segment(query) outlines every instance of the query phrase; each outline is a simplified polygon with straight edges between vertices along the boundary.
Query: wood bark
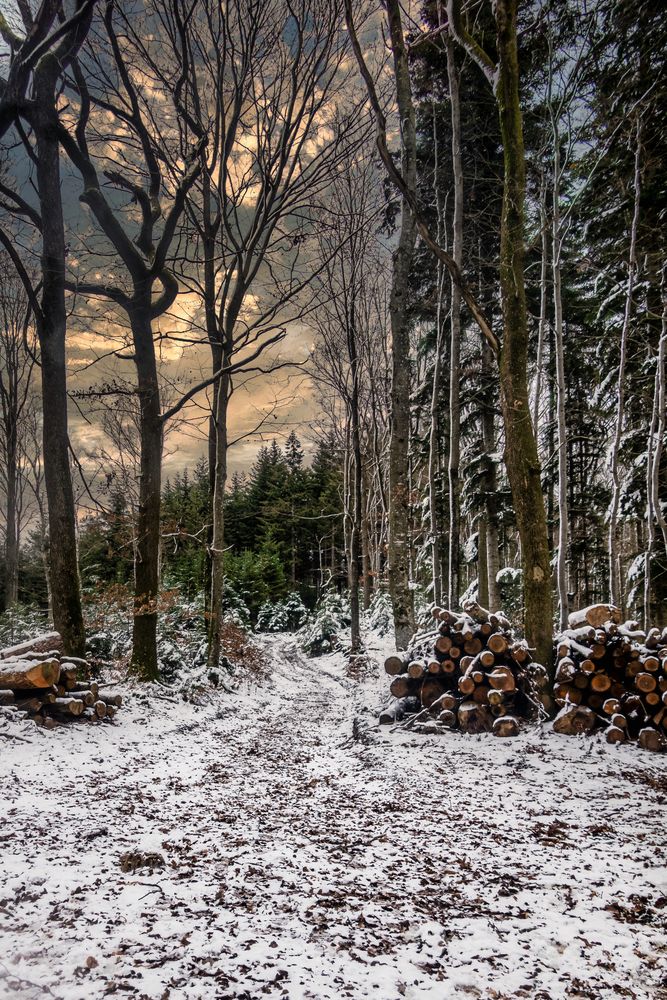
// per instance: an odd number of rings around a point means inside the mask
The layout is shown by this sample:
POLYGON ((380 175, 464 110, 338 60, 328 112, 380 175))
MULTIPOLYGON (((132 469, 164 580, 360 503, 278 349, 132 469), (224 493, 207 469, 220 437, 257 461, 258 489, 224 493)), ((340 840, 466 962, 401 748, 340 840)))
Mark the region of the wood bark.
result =
MULTIPOLYGON (((449 516, 448 585, 448 605, 453 608, 458 606, 460 589, 459 573, 460 563, 460 488, 459 475, 460 453, 460 361, 461 339, 461 294, 460 285, 452 276, 451 285, 450 350, 448 481, 449 516)), ((452 143, 451 147, 454 188, 454 201, 452 231, 452 257, 457 268, 461 271, 463 258, 463 199, 464 195, 461 138, 461 122, 459 72, 456 64, 455 49, 451 36, 446 34, 446 54, 451 116, 452 143)))
POLYGON ((539 452, 540 408, 542 389, 543 368, 545 363, 546 331, 548 326, 547 307, 547 278, 549 247, 549 230, 546 205, 547 191, 545 176, 542 172, 540 188, 540 199, 539 203, 540 217, 541 256, 540 273, 540 310, 538 322, 538 336, 533 404, 533 428, 539 452))
POLYGON ((227 411, 231 387, 231 378, 224 374, 217 387, 213 420, 215 435, 215 453, 213 501, 213 520, 212 539, 210 552, 211 574, 209 614, 208 669, 218 669, 221 651, 221 633, 224 616, 224 542, 225 533, 224 512, 224 499, 227 477, 227 457, 228 445, 227 422, 227 411))
MULTIPOLYGON (((557 112, 552 95, 553 70, 550 38, 549 82, 547 95, 550 112, 553 149, 552 154, 552 229, 551 253, 553 292, 556 392, 558 469, 558 541, 556 557, 556 578, 560 628, 566 628, 568 612, 568 551, 569 547, 568 438, 566 415, 566 391, 564 357, 564 335, 561 268, 563 244, 563 236, 561 230, 561 139, 557 112)), ((541 287, 541 299, 545 288, 541 287)), ((542 265, 544 268, 544 252, 542 265)))
MULTIPOLYGON (((404 196, 401 206, 401 220, 398 245, 394 253, 390 309, 392 357, 391 408, 391 427, 389 465, 389 503, 388 578, 393 609, 396 644, 401 648, 406 646, 414 629, 414 597, 410 586, 409 487, 410 404, 410 354, 408 309, 409 277, 417 234, 416 221, 409 202, 404 196)), ((389 32, 394 64, 397 103, 400 122, 402 175, 413 198, 416 191, 416 119, 412 101, 407 52, 403 36, 399 0, 388 0, 387 9, 389 32)))
POLYGON ((66 356, 65 258, 66 248, 60 178, 60 151, 55 90, 61 67, 54 54, 40 60, 34 79, 35 104, 34 127, 37 157, 37 184, 42 223, 42 251, 41 262, 42 284, 41 307, 35 321, 40 348, 42 408, 47 418, 43 420, 43 458, 49 529, 49 579, 54 626, 62 637, 65 651, 77 655, 85 655, 85 639, 78 570, 75 503, 70 469, 66 356))
POLYGON ((359 401, 359 363, 357 347, 355 304, 354 287, 350 297, 350 314, 347 324, 347 343, 352 383, 350 401, 351 447, 352 469, 351 483, 352 505, 352 520, 350 542, 349 576, 350 594, 351 636, 351 652, 357 652, 361 644, 360 625, 360 592, 362 513, 362 458, 359 401))
POLYGON ((157 636, 160 547, 160 522, 163 428, 157 366, 153 338, 150 297, 151 282, 138 290, 130 310, 140 410, 140 474, 134 562, 135 580, 133 631, 132 670, 146 680, 157 679, 158 673, 157 636))
MULTIPOLYGON (((661 467, 667 415, 667 396, 665 382, 665 365, 667 358, 667 297, 663 304, 661 332, 655 364, 656 368, 654 382, 653 405, 648 441, 646 477, 647 505, 647 543, 645 561, 644 596, 644 623, 647 630, 650 625, 652 606, 652 565, 658 542, 656 526, 660 528, 664 551, 664 556, 667 556, 667 524, 662 508, 660 485, 661 467)), ((655 597, 655 606, 660 609, 660 592, 655 597)), ((663 271, 663 294, 665 290, 665 276, 663 271)), ((666 574, 667 570, 663 569, 662 576, 666 574)))
MULTIPOLYGON (((431 392, 430 411, 428 474, 430 535, 432 570, 432 596, 436 606, 442 602, 442 565, 439 514, 438 486, 440 469, 440 431, 439 420, 444 344, 443 304, 444 294, 445 270, 439 259, 436 263, 437 271, 436 339, 431 392)), ((433 115, 434 153, 434 197, 437 214, 437 230, 438 242, 442 241, 444 229, 444 214, 440 192, 437 123, 434 103, 433 115)))
POLYGON ((561 628, 566 627, 568 612, 568 586, 567 577, 569 538, 568 459, 568 440, 566 416, 566 396, 561 268, 562 238, 560 227, 560 155, 558 130, 554 124, 554 143, 552 229, 552 262, 556 380, 557 437, 558 459, 558 541, 556 561, 556 576, 559 610, 559 623, 561 628))
POLYGON ((541 484, 540 466, 530 412, 527 382, 528 330, 524 272, 525 260, 524 227, 525 195, 525 161, 521 107, 519 97, 519 70, 517 44, 517 0, 498 0, 495 7, 498 53, 496 97, 498 102, 504 161, 504 176, 500 250, 500 280, 503 316, 503 339, 500 356, 501 405, 505 428, 505 457, 521 544, 525 611, 525 629, 530 643, 536 649, 538 661, 548 665, 552 658, 552 604, 551 575, 545 510, 541 484))
MULTIPOLYGON (((500 598, 497 580, 500 569, 500 551, 496 464, 492 456, 496 446, 495 414, 492 393, 486 393, 483 401, 482 418, 482 435, 484 454, 485 519, 486 533, 486 560, 488 607, 494 611, 500 611, 500 598)), ((484 339, 482 345, 482 369, 484 386, 490 384, 493 365, 492 350, 484 339)))
POLYGON ((25 690, 34 689, 48 689, 59 680, 60 672, 60 663, 55 659, 35 662, 24 660, 6 660, 0 661, 0 688, 25 690))
POLYGON ((638 267, 637 248, 641 192, 641 120, 638 116, 636 126, 633 215, 631 226, 623 323, 621 329, 617 389, 618 402, 616 419, 610 451, 610 468, 612 480, 612 497, 610 509, 608 536, 609 566, 609 598, 611 604, 624 606, 624 596, 621 577, 621 557, 619 549, 618 523, 621 495, 620 447, 625 417, 626 368, 629 336, 633 309, 633 299, 638 267))

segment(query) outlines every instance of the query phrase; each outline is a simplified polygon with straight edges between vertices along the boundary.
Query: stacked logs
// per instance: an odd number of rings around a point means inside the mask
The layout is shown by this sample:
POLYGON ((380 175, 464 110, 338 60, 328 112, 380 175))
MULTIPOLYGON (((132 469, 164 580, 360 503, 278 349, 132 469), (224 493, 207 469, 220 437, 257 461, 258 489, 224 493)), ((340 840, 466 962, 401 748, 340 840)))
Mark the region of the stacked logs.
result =
POLYGON ((46 729, 53 729, 64 723, 74 720, 98 721, 104 719, 111 720, 122 703, 122 695, 101 688, 97 682, 90 679, 90 665, 86 660, 62 654, 57 648, 48 648, 49 640, 60 639, 56 632, 13 647, 0 650, 0 712, 13 718, 30 719, 37 725, 46 729))
POLYGON ((416 718, 431 717, 431 723, 417 723, 416 728, 436 732, 441 728, 458 729, 467 733, 493 732, 497 736, 517 735, 520 719, 534 717, 539 713, 539 691, 546 683, 546 674, 540 666, 534 663, 525 642, 516 641, 505 615, 489 612, 473 602, 467 602, 463 614, 437 607, 430 610, 438 631, 420 636, 409 651, 388 657, 384 669, 392 678, 390 690, 394 700, 380 715, 380 724, 398 722, 406 713, 417 713, 416 718))
POLYGON ((568 622, 569 628, 557 638, 554 697, 561 710, 554 723, 554 731, 569 734, 589 733, 604 725, 606 739, 610 744, 636 740, 643 748, 658 751, 667 748, 667 629, 652 628, 645 633, 635 621, 622 621, 621 611, 613 605, 599 604, 570 614, 568 622))

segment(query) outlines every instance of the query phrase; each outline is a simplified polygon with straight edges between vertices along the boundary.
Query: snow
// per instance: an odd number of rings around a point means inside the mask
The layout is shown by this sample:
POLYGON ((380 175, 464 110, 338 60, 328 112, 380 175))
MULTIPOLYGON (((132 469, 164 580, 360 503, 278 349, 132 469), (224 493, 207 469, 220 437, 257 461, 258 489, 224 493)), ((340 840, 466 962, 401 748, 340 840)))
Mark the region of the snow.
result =
MULTIPOLYGON (((378 667, 358 682, 347 676, 340 653, 308 660, 289 636, 263 636, 271 677, 259 688, 247 681, 234 696, 218 693, 206 707, 146 696, 140 687, 131 689, 114 725, 70 726, 53 733, 35 732, 28 743, 2 740, 0 775, 3 790, 0 835, 0 998, 92 1000, 110 995, 158 1000, 254 1000, 263 996, 293 1000, 493 998, 657 998, 665 995, 665 876, 662 847, 667 837, 665 759, 630 747, 610 747, 595 738, 568 738, 534 728, 513 739, 420 736, 375 725, 374 711, 388 689, 378 667), (136 850, 161 853, 166 866, 123 872, 119 855, 136 850)), ((374 640, 370 651, 380 663, 389 640, 374 640)))

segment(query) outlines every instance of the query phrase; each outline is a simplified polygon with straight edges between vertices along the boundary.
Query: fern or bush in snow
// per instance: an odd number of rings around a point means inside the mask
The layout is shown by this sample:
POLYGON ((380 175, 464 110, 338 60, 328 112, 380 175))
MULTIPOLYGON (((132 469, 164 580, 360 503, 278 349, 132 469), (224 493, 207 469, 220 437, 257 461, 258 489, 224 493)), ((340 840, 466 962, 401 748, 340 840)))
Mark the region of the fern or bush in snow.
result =
POLYGON ((364 612, 364 629, 375 632, 380 636, 384 636, 390 634, 393 629, 393 614, 391 602, 389 594, 383 591, 379 591, 373 595, 369 608, 364 612))
POLYGON ((28 639, 40 632, 47 631, 50 627, 47 611, 31 605, 24 605, 18 604, 0 613, 0 646, 10 646, 28 639))
POLYGON ((300 648, 311 655, 316 656, 330 652, 338 647, 340 643, 340 634, 348 628, 350 624, 349 600, 331 589, 324 593, 320 601, 303 626, 296 635, 300 648))
POLYGON ((257 617, 256 630, 263 632, 291 632, 298 631, 306 621, 309 614, 298 593, 292 592, 284 600, 272 603, 268 601, 261 606, 257 617))

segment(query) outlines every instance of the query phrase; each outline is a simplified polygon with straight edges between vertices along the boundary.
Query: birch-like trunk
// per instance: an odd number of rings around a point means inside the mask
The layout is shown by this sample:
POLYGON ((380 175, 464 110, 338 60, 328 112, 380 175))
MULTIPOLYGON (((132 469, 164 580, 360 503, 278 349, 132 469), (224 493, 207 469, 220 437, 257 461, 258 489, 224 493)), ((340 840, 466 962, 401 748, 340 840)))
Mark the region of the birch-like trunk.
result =
POLYGON ((351 623, 351 650, 356 653, 361 646, 360 611, 361 541, 363 528, 362 523, 362 459, 359 402, 359 370, 356 337, 355 320, 354 315, 348 321, 347 335, 348 355, 351 369, 352 389, 350 399, 351 463, 351 523, 349 572, 351 623))
MULTIPOLYGON (((451 279, 451 337, 450 341, 449 424, 448 484, 449 502, 448 607, 455 608, 459 605, 460 589, 459 573, 460 561, 460 488, 459 475, 460 453, 460 387, 461 295, 459 283, 451 279)), ((456 63, 454 42, 448 34, 446 38, 446 49, 448 80, 450 99, 452 138, 452 164, 454 187, 452 256, 457 267, 461 270, 463 257, 463 170, 461 144, 461 125, 459 75, 456 63)))
POLYGON ((533 405, 533 428, 539 451, 539 415, 542 390, 542 381, 545 352, 545 346, 547 323, 547 280, 549 237, 549 230, 546 207, 546 181, 543 174, 540 189, 540 222, 541 244, 540 293, 540 311, 538 323, 538 336, 533 405))
POLYGON ((653 404, 647 447, 646 485, 647 497, 647 539, 645 559, 644 594, 644 624, 646 629, 650 628, 652 606, 651 602, 652 588, 652 564, 657 545, 657 535, 656 526, 660 528, 665 552, 667 556, 667 523, 661 508, 660 485, 660 476, 665 428, 667 403, 665 383, 665 363, 667 352, 667 299, 663 305, 662 326, 656 361, 653 404))
POLYGON ((621 332, 617 390, 618 405, 613 437, 610 452, 610 467, 612 482, 612 496, 610 509, 608 537, 609 572, 609 602, 623 608, 625 603, 621 579, 621 563, 618 533, 618 517, 620 505, 621 491, 620 448, 624 422, 625 394, 625 377, 629 335, 632 316, 633 299, 637 273, 637 239, 639 220, 641 188, 641 119, 637 117, 634 171, 634 200, 630 239, 624 313, 621 332))
MULTIPOLYGON (((410 548, 409 525, 410 502, 409 481, 410 411, 410 351, 408 309, 409 277, 416 239, 416 222, 408 201, 403 197, 398 244, 393 257, 392 285, 389 305, 392 349, 391 426, 389 465, 388 560, 389 589, 393 607, 395 638, 398 649, 406 648, 414 629, 414 600, 410 582, 410 548)), ((416 192, 416 124, 411 95, 408 59, 402 32, 399 0, 387 0, 389 30, 394 62, 397 102, 400 122, 402 174, 409 191, 416 192)))
MULTIPOLYGON (((500 569, 500 550, 496 463, 492 457, 496 447, 496 434, 494 409, 492 397, 484 399, 482 406, 482 428, 484 460, 486 559, 487 585, 486 589, 488 602, 485 606, 494 611, 501 611, 499 590, 497 580, 500 569)), ((490 346, 484 339, 482 343, 482 372, 484 385, 488 385, 494 368, 493 359, 490 346)))
POLYGON ((556 375, 556 388, 558 467, 558 544, 556 564, 556 576, 559 607, 559 623, 561 629, 566 629, 569 615, 567 573, 569 541, 568 466, 568 446, 566 416, 566 394, 564 362, 562 288, 561 275, 562 237, 560 223, 560 139, 556 120, 552 118, 554 147, 553 152, 552 232, 552 265, 556 375))
MULTIPOLYGON (((437 260, 437 273, 436 338, 430 409, 428 472, 430 540, 432 567, 432 596, 435 604, 440 605, 442 601, 442 567, 438 494, 438 486, 440 471, 440 434, 439 419, 444 343, 443 305, 445 273, 442 263, 437 260)), ((437 226, 438 240, 441 241, 445 230, 443 206, 440 195, 437 120, 434 104, 433 121, 434 164, 434 193, 437 215, 437 226)))

